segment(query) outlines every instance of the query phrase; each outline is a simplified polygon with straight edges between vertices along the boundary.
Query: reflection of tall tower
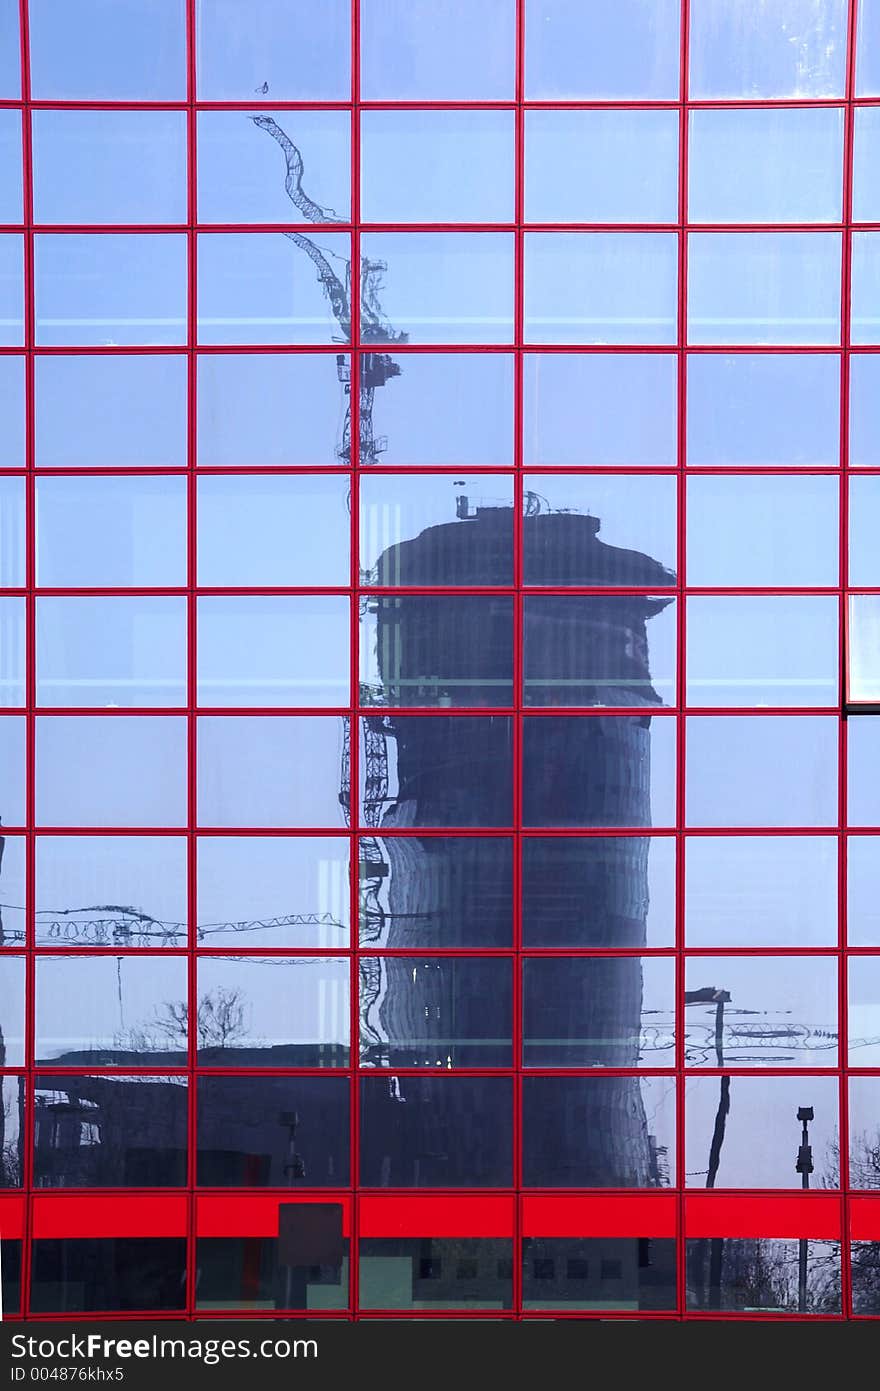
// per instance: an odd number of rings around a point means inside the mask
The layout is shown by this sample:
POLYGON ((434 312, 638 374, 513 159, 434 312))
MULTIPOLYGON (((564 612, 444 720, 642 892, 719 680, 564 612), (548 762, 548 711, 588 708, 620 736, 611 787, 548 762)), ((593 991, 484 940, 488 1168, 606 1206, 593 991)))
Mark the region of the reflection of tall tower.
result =
MULTIPOLYGON (((646 624, 670 600, 602 592, 591 596, 527 595, 524 605, 525 704, 655 708, 661 701, 651 683, 646 624)), ((513 607, 507 595, 480 597, 479 618, 470 626, 461 598, 400 594, 376 599, 378 672, 389 704, 468 706, 509 704, 512 678, 513 607)), ((524 745, 524 824, 528 827, 644 827, 650 824, 650 714, 586 715, 574 726, 562 710, 528 722, 524 745)), ((397 798, 383 816, 382 827, 503 827, 512 824, 510 791, 496 770, 510 766, 511 721, 504 715, 440 717, 392 715, 390 735, 396 743, 397 798)), ((550 916, 573 904, 580 914, 578 934, 559 945, 639 948, 647 944, 647 840, 633 835, 609 856, 605 839, 543 839, 540 892, 550 916)), ((473 919, 487 923, 487 945, 499 945, 493 929, 503 897, 492 874, 467 882, 458 842, 388 838, 384 841, 389 869, 384 943, 390 947, 421 945, 425 939, 412 933, 432 918, 446 921, 451 936, 434 944, 457 947, 455 902, 467 894, 473 919)), ((458 498, 458 521, 430 527, 416 537, 390 547, 379 558, 376 583, 401 587, 510 585, 511 509, 477 506, 458 498)), ((673 584, 675 577, 647 555, 604 544, 596 517, 548 511, 532 505, 523 518, 525 582, 535 586, 655 589, 673 584)), ((585 1063, 628 1068, 637 1065, 642 991, 641 963, 637 957, 598 962, 586 993, 573 974, 567 995, 548 1001, 541 1027, 589 1044, 604 1039, 585 1063)), ((568 1118, 585 1171, 576 1183, 610 1186, 657 1182, 657 1165, 637 1079, 621 1078, 603 1083, 601 1115, 568 1118)), ((388 959, 379 1015, 391 1058, 402 1062, 415 1020, 437 1018, 438 1038, 450 1037, 453 977, 445 1001, 429 972, 413 974, 411 959, 388 959)), ((466 1017, 480 1004, 459 988, 454 995, 466 1038, 466 1017)), ((475 1064, 452 1051, 451 1066, 475 1064)))

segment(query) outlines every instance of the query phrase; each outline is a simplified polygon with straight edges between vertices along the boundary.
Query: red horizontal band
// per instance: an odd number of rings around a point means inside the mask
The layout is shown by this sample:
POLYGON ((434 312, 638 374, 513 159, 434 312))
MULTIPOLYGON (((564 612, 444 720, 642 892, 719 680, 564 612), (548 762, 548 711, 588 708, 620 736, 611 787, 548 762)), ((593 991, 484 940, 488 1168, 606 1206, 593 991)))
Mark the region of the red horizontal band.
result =
POLYGON ((279 1209, 282 1204, 299 1203, 338 1203, 342 1210, 343 1235, 350 1235, 350 1202, 347 1194, 340 1197, 330 1194, 317 1198, 291 1194, 282 1196, 259 1195, 247 1196, 200 1196, 197 1200, 197 1236, 202 1237, 277 1237, 279 1230, 279 1209))
POLYGON ((723 1237, 814 1238, 839 1239, 841 1232, 841 1199, 837 1195, 822 1193, 801 1193, 766 1196, 699 1193, 688 1195, 685 1200, 685 1237, 723 1237))
POLYGON ((673 1193, 638 1196, 528 1196, 523 1197, 522 1228, 523 1236, 546 1237, 676 1237, 677 1199, 673 1193))
POLYGON ((33 1203, 33 1235, 35 1239, 68 1238, 148 1237, 185 1237, 187 1233, 187 1199, 185 1195, 153 1196, 59 1196, 35 1195, 33 1203))
POLYGON ((853 1197, 850 1201, 850 1235, 853 1240, 880 1240, 880 1195, 853 1197))
POLYGON ((24 1206, 24 1197, 18 1196, 2 1195, 0 1199, 0 1238, 9 1239, 20 1239, 24 1234, 25 1219, 24 1206))
POLYGON ((514 1232, 514 1199, 510 1197, 490 1196, 482 1197, 389 1197, 365 1194, 360 1201, 359 1231, 362 1237, 432 1236, 443 1237, 512 1237, 514 1232))

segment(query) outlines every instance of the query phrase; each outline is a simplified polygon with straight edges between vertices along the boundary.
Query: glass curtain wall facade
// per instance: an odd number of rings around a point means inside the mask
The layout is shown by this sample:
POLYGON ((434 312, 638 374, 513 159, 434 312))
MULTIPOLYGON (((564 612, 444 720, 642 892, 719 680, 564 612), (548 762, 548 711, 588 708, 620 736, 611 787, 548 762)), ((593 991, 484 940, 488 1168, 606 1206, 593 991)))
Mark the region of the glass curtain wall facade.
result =
POLYGON ((310 1317, 843 1318, 880 1316, 880 560, 880 0, 36 0, 0 0, 0 1039, 2 1304, 7 1317, 310 1317))

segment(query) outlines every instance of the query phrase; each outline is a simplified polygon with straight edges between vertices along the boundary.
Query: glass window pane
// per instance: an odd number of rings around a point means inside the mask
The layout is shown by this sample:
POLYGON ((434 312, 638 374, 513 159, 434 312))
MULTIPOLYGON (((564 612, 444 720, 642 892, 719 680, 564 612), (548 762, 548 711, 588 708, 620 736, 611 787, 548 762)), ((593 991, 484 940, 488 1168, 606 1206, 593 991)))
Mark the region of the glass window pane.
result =
POLYGON ((509 597, 403 595, 399 597, 374 597, 368 601, 360 622, 360 699, 372 705, 429 707, 510 706, 513 702, 513 600, 509 597))
POLYGON ((128 1076, 38 1076, 35 1082, 34 1115, 34 1181, 39 1188, 163 1188, 185 1185, 187 1175, 187 1080, 183 1077, 138 1075, 128 1076))
POLYGON ((19 476, 0 475, 0 587, 22 587, 25 583, 25 510, 24 479, 19 476))
POLYGON ((203 466, 222 467, 337 465, 347 460, 347 447, 343 447, 343 416, 346 409, 345 385, 350 377, 346 356, 321 354, 247 354, 227 353, 199 355, 197 399, 198 463, 203 466))
POLYGON ((451 1310, 484 1310, 512 1308, 512 1242, 507 1239, 464 1237, 370 1237, 359 1240, 359 1304, 364 1309, 451 1310))
POLYGON ((37 1063, 53 1062, 66 1066, 172 1066, 187 1062, 187 965, 186 958, 138 954, 127 956, 41 956, 37 958, 35 996, 35 1057, 37 1063))
POLYGON ((857 221, 880 221, 880 200, 877 193, 877 173, 880 162, 880 111, 874 107, 856 107, 855 112, 853 162, 853 218, 857 221))
POLYGON ((763 1310, 772 1317, 788 1314, 832 1314, 840 1311, 840 1243, 821 1240, 779 1239, 717 1236, 685 1240, 685 1257, 687 1273, 687 1308, 705 1312, 721 1310, 753 1316, 763 1310), (806 1257, 806 1298, 801 1297, 800 1258, 802 1250, 806 1257))
POLYGON ((527 1067, 666 1067, 675 1065, 675 963, 672 957, 607 956, 528 958, 523 961, 523 1065, 527 1067))
POLYGON ((530 100, 575 99, 676 99, 679 91, 679 38, 680 6, 676 0, 617 0, 614 6, 585 5, 576 0, 527 0, 525 11, 526 98, 530 100))
POLYGON ((36 943, 41 946, 183 948, 187 947, 187 847, 184 838, 171 836, 40 836, 36 843, 36 943))
POLYGON ((470 956, 425 958, 360 956, 360 1066, 365 1067, 418 1067, 454 1069, 460 1067, 510 1067, 512 1062, 512 973, 510 960, 470 956))
POLYGON ((545 595, 525 597, 523 608, 523 700, 527 706, 622 706, 636 703, 673 704, 675 700, 676 632, 674 600, 641 595, 587 596, 545 595))
MULTIPOLYGON (((351 116, 346 110, 277 112, 275 117, 238 111, 199 111, 197 119, 198 214, 200 223, 295 223, 305 221, 347 221, 350 215, 350 158, 351 116)), ((253 21, 253 12, 247 14, 249 31, 253 21)), ((301 52, 301 42, 287 56, 301 52)))
POLYGON ((687 212, 691 222, 728 223, 832 222, 841 220, 844 111, 840 108, 817 108, 745 109, 723 108, 691 111, 688 152, 689 195, 687 212))
POLYGON ((0 894, 3 900, 0 918, 0 946, 11 947, 26 945, 25 892, 27 848, 24 837, 4 835, 0 844, 0 894))
POLYGON ((377 343, 392 343, 403 333, 417 343, 511 343, 513 335, 514 263, 512 235, 506 233, 372 232, 362 235, 362 277, 368 269, 381 305, 381 316, 376 315, 369 296, 365 316, 372 340, 377 343))
POLYGON ((835 586, 839 580, 838 527, 839 480, 834 476, 804 475, 715 475, 689 476, 687 483, 687 581, 694 586, 731 587, 835 586))
POLYGON ((651 1077, 621 1076, 587 1077, 551 1076, 523 1078, 523 1182, 526 1187, 571 1188, 665 1188, 675 1182, 675 1079, 670 1076, 651 1077))
POLYGON ((796 596, 690 596, 687 601, 687 704, 694 706, 819 706, 838 703, 838 600, 836 596, 796 596))
POLYGON ((840 237, 838 233, 784 232, 690 233, 688 257, 688 334, 691 344, 834 344, 840 340, 840 237))
POLYGON ((801 1189, 802 1176, 795 1167, 803 1129, 797 1114, 802 1107, 812 1107, 809 1133, 815 1164, 815 1175, 810 1181, 818 1188, 836 1188, 839 1184, 838 1082, 836 1078, 816 1076, 799 1077, 769 1076, 712 1078, 692 1076, 687 1079, 685 1094, 687 1186, 697 1189, 707 1187, 710 1174, 716 1187, 727 1189, 801 1189), (719 1118, 723 1127, 721 1143, 717 1142, 719 1118))
POLYGON ((880 343, 880 234, 868 232, 854 232, 852 236, 852 258, 851 331, 852 343, 880 343))
POLYGON ((24 342, 23 313, 24 290, 23 285, 23 238, 17 234, 0 234, 0 346, 18 346, 24 342))
POLYGON ((248 475, 201 475, 197 481, 198 583, 203 586, 319 586, 348 585, 350 576, 350 518, 348 508, 348 478, 331 475, 248 475))
MULTIPOLYGON (((684 1028, 685 1066, 695 1068, 711 1067, 836 1068, 838 1064, 838 977, 836 956, 743 956, 691 958, 686 962, 684 1028), (721 1013, 720 1042, 717 1031, 719 1009, 721 1013)), ((792 1144, 792 1166, 796 1147, 792 1144)))
POLYGON ((173 467, 186 465, 186 421, 187 381, 185 356, 167 355, 39 355, 35 360, 35 441, 37 466, 50 468, 111 467, 173 467))
POLYGON ((198 599, 198 703, 203 706, 338 706, 348 704, 350 681, 350 617, 348 596, 264 596, 204 596, 198 599))
POLYGON ((385 829, 402 826, 447 827, 506 827, 512 820, 512 720, 506 716, 431 716, 371 717, 362 721, 361 758, 361 825, 385 829))
POLYGON ((0 993, 0 1027, 2 1031, 6 1067, 25 1066, 25 957, 3 954, 0 958, 0 982, 2 986, 0 993))
POLYGON ((346 101, 350 99, 351 14, 347 0, 323 0, 317 5, 311 0, 248 0, 244 7, 238 0, 196 0, 197 77, 198 96, 202 100, 252 102, 255 90, 273 101, 346 101))
POLYGON ((360 464, 455 466, 468 470, 480 466, 510 466, 513 462, 513 357, 503 353, 399 353, 394 359, 384 354, 364 354, 361 364, 362 384, 373 389, 362 399, 360 464), (456 410, 449 410, 449 401, 455 400, 456 410))
POLYGON ((859 586, 880 586, 880 557, 877 552, 876 538, 880 532, 880 476, 876 475, 850 477, 849 483, 849 584, 859 586))
POLYGON ((348 1079, 338 1077, 204 1076, 197 1079, 198 1184, 210 1187, 284 1187, 301 1178, 308 1187, 345 1186, 349 1177, 349 1112, 348 1079))
POLYGON ((528 474, 525 479, 526 513, 523 524, 523 564, 525 584, 580 585, 668 586, 675 583, 676 545, 676 479, 670 475, 625 474, 528 474))
POLYGON ((427 0, 362 0, 360 20, 361 65, 361 97, 365 100, 389 100, 504 101, 514 97, 516 18, 516 0, 427 0))
MULTIPOLYGON (((16 109, 0 110, 0 223, 21 223, 23 219, 22 146, 22 131, 21 112, 16 109)), ((3 44, 3 18, 0 14, 0 49, 3 44)), ((0 60, 0 84, 5 63, 5 53, 0 60)))
MULTIPOLYGON (((186 115, 178 111, 67 111, 47 110, 33 112, 33 164, 35 221, 43 224, 119 224, 181 223, 187 220, 186 187, 186 115)), ((81 39, 74 50, 81 52, 81 39)))
POLYGON ((238 1067, 347 1067, 350 1018, 349 999, 350 969, 348 959, 289 957, 210 957, 198 960, 198 994, 197 1057, 200 1065, 238 1067))
POLYGON ((524 256, 524 333, 527 343, 663 344, 675 342, 677 294, 677 239, 674 233, 625 233, 535 232, 526 234, 524 256))
POLYGON ((198 946, 209 948, 349 947, 349 865, 348 842, 345 838, 284 836, 210 837, 199 837, 197 853, 198 916, 196 929, 198 946))
POLYGON ((880 466, 880 354, 852 354, 850 358, 850 463, 854 466, 880 466))
POLYGON ((847 945, 854 947, 880 947, 880 842, 872 836, 853 835, 847 838, 847 945))
POLYGON ((32 90, 34 98, 56 100, 162 101, 184 100, 186 93, 185 0, 169 0, 158 6, 154 0, 127 0, 124 6, 113 0, 67 0, 61 7, 53 0, 29 0, 29 34, 32 90))
POLYGON ((5 708, 25 705, 25 616, 23 599, 4 597, 0 601, 0 632, 2 636, 0 643, 0 705, 5 708))
MULTIPOLYGON (((319 1309, 346 1309, 348 1305, 348 1238, 342 1236, 342 1205, 295 1201, 278 1203, 279 1235, 198 1236, 196 1245, 199 1273, 195 1308, 252 1310, 319 1309), (327 1214, 333 1214, 330 1232, 324 1232, 327 1214), (329 1241, 329 1249, 315 1243, 329 1241)), ((265 1231, 265 1224, 257 1217, 250 1230, 265 1231)), ((246 1221, 233 1227, 238 1233, 249 1225, 246 1221)))
POLYGON ((202 716, 198 721, 198 815, 201 826, 251 827, 342 826, 349 805, 344 758, 345 723, 341 718, 326 716, 202 716))
POLYGON ((691 716, 687 721, 686 807, 689 825, 714 827, 833 826, 837 824, 837 720, 830 716, 790 716, 732 715, 728 716, 691 716))
MULTIPOLYGON (((880 1187, 880 1130, 877 1123, 880 1116, 880 1076, 850 1076, 849 1081, 849 1109, 850 1167, 849 1180, 851 1188, 869 1190, 880 1187)), ((876 1243, 871 1243, 876 1256, 876 1243)))
POLYGON ((514 211, 514 112, 472 109, 431 111, 368 110, 361 113, 361 219, 366 222, 455 222, 468 223, 513 221, 514 211))
POLYGON ((659 466, 675 464, 677 403, 676 360, 673 354, 528 353, 524 356, 523 381, 523 448, 525 464, 535 466, 659 466), (632 399, 639 399, 639 411, 631 410, 632 399))
POLYGON ((3 467, 22 468, 25 461, 25 389, 24 358, 12 355, 1 355, 0 360, 0 395, 6 404, 0 415, 0 459, 3 467))
POLYGON ((0 818, 4 826, 22 826, 25 821, 25 723, 23 718, 6 716, 0 720, 0 788, 2 792, 0 799, 0 818))
POLYGON ((532 716, 523 722, 523 825, 538 827, 612 827, 669 826, 674 822, 676 720, 644 714, 629 716, 532 716))
POLYGON ((180 344, 186 341, 186 239, 184 235, 140 234, 41 234, 35 238, 35 284, 36 342, 41 345, 123 346, 180 344))
POLYGON ((678 167, 679 125, 677 112, 670 110, 530 110, 525 114, 525 217, 527 222, 641 223, 650 222, 676 222, 678 214, 678 167))
POLYGON ((360 1086, 360 1183, 368 1187, 443 1188, 509 1186, 512 1181, 512 1088, 510 1078, 444 1075, 362 1078, 360 1086))
POLYGON ((186 720, 181 716, 87 716, 43 716, 36 721, 36 820, 43 826, 180 826, 186 824, 186 720))
POLYGON ((52 587, 142 587, 182 585, 186 583, 186 479, 178 476, 40 476, 36 482, 36 547, 37 585, 52 587))
POLYGON ((525 1237, 522 1244, 523 1258, 522 1292, 524 1309, 580 1310, 671 1311, 676 1308, 676 1244, 673 1239, 625 1237, 525 1237))
POLYGON ((181 597, 64 597, 37 600, 37 701, 39 705, 80 706, 180 706, 186 704, 186 600, 181 597))
POLYGON ((837 889, 838 861, 837 841, 828 836, 689 836, 686 846, 686 936, 689 947, 836 946, 838 935, 837 889))
POLYGON ((513 865, 511 840, 500 837, 406 837, 361 838, 359 872, 360 896, 360 944, 391 948, 428 947, 510 947, 512 943, 512 885, 513 865))
POLYGON ((849 718, 847 722, 847 735, 848 823, 852 826, 880 826, 880 721, 871 716, 849 718))
POLYGON ((350 239, 347 234, 321 233, 320 249, 312 239, 297 232, 280 233, 204 233, 198 237, 198 334, 200 343, 309 344, 337 341, 339 332, 347 339, 350 329, 350 313, 345 285, 350 259, 350 239))
POLYGON ((849 626, 848 631, 848 699, 853 702, 869 702, 880 701, 880 595, 850 595, 848 603, 849 626))
POLYGON ((20 8, 19 0, 0 0, 0 98, 18 100, 21 94, 21 56, 19 26, 20 8))
POLYGON ((877 1067, 880 1063, 880 956, 849 956, 848 961, 849 992, 848 997, 848 1059, 850 1067, 877 1067))
POLYGON ((831 97, 844 95, 847 39, 847 0, 773 0, 773 4, 755 4, 753 0, 691 0, 690 31, 690 98, 764 98, 831 97))
POLYGON ((446 475, 367 475, 360 476, 360 556, 361 584, 389 586, 406 585, 511 585, 513 577, 513 488, 511 476, 488 475, 458 481, 446 475))
POLYGON ((186 1239, 182 1237, 121 1237, 52 1238, 34 1240, 31 1280, 31 1304, 35 1312, 77 1313, 127 1311, 182 1311, 186 1304, 186 1239))
MULTIPOLYGON (((688 355, 688 465, 693 466, 838 466, 840 447, 840 358, 824 354, 742 353, 727 356, 712 353, 688 355)), ((749 481, 741 477, 738 485, 747 486, 749 481)))
MULTIPOLYGON (((26 1078, 22 1076, 0 1077, 0 1102, 3 1112, 4 1130, 0 1155, 0 1188, 5 1189, 22 1187, 23 1171, 24 1137, 23 1132, 26 1078)), ((6 1272, 4 1268, 2 1294, 5 1312, 17 1310, 18 1303, 7 1304, 6 1272)), ((7 1258, 5 1248, 2 1257, 4 1267, 7 1258)))
POLYGON ((875 0, 860 0, 856 33, 856 93, 860 96, 880 95, 880 7, 875 0))
POLYGON ((670 837, 528 837, 522 840, 522 938, 525 947, 590 947, 613 948, 670 946, 674 943, 675 873, 675 841, 670 837))

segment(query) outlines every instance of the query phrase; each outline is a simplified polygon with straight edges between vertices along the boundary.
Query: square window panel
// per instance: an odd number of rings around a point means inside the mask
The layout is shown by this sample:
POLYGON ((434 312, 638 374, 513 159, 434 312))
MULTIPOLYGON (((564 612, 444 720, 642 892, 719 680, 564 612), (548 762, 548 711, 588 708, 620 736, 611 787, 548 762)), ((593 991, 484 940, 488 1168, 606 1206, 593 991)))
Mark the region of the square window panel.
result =
POLYGON ((25 583, 25 480, 19 475, 0 475, 0 587, 23 587, 25 583))
POLYGON ((40 836, 36 842, 36 945, 58 947, 183 948, 187 947, 187 842, 182 836, 40 836))
POLYGON ((369 473, 359 476, 360 577, 362 585, 390 587, 411 586, 511 585, 513 581, 513 484, 511 475, 472 475, 467 481, 444 474, 391 474, 369 473))
POLYGON ((854 232, 852 236, 852 272, 851 329, 852 342, 856 344, 880 344, 880 234, 869 232, 854 232))
POLYGON ((673 1076, 533 1076, 522 1079, 522 1141, 523 1185, 527 1188, 657 1189, 675 1183, 676 1084, 673 1076))
POLYGON ((847 742, 848 824, 855 827, 867 827, 880 826, 880 722, 874 716, 850 717, 847 721, 847 742))
POLYGON ((503 1077, 455 1075, 443 1069, 426 1076, 362 1077, 360 1084, 360 1183, 371 1188, 462 1188, 510 1186, 512 1179, 513 1135, 513 1100, 511 1079, 503 1077))
POLYGON ((526 233, 524 244, 524 337, 529 343, 588 344, 666 344, 675 342, 677 315, 677 236, 669 233, 541 233, 526 233))
MULTIPOLYGON (((117 475, 39 476, 36 482, 36 551, 37 585, 45 587, 142 587, 186 585, 187 483, 183 476, 117 475)), ((0 574, 3 552, 0 546, 0 574)))
POLYGON ((847 839, 847 944, 852 947, 880 948, 880 852, 880 840, 870 835, 850 835, 847 839))
POLYGON ((39 1075, 35 1080, 34 1183, 42 1189, 84 1188, 88 1189, 181 1188, 187 1179, 188 1079, 165 1075, 39 1075))
POLYGON ((623 100, 628 99, 675 100, 679 93, 679 41, 680 7, 678 0, 620 0, 612 7, 582 4, 579 0, 526 0, 525 19, 526 98, 530 100, 581 99, 623 100))
POLYGON ((755 467, 779 467, 838 466, 840 451, 840 359, 829 354, 747 353, 690 353, 687 360, 687 463, 692 467, 734 466, 755 467))
POLYGON ((41 110, 33 112, 34 214, 36 222, 48 224, 119 224, 184 223, 187 218, 186 185, 186 114, 179 111, 100 111, 41 110))
POLYGON ((524 947, 575 948, 629 948, 673 946, 675 938, 675 884, 676 844, 672 836, 528 836, 522 839, 522 934, 524 947))
POLYGON ((35 1062, 65 1065, 113 1067, 186 1064, 187 1058, 187 962, 184 957, 136 955, 40 956, 37 961, 35 995, 35 1062))
POLYGON ((24 300, 24 280, 23 239, 18 233, 0 234, 0 346, 20 346, 24 340, 23 304, 24 300))
POLYGON ((24 601, 18 598, 4 597, 0 601, 0 706, 16 707, 25 705, 25 624, 24 601))
POLYGON ((186 721, 184 717, 93 715, 87 716, 40 716, 36 723, 36 818, 39 825, 63 827, 178 827, 186 825, 186 721))
POLYGON ((821 596, 691 596, 687 600, 687 702, 690 706, 721 707, 777 706, 781 707, 837 705, 838 696, 838 596, 821 596))
POLYGON ((148 355, 107 353, 82 355, 52 354, 35 358, 35 449, 38 468, 78 468, 181 467, 186 465, 187 360, 184 355, 164 354, 148 355))
POLYGON ((349 948, 349 843, 345 837, 251 836, 199 837, 197 849, 198 915, 196 929, 197 946, 207 948, 349 948))
POLYGON ((564 587, 568 585, 666 587, 675 584, 677 499, 675 478, 669 474, 583 473, 526 474, 524 481, 525 513, 523 527, 523 583, 564 587))
POLYGON ((361 0, 360 25, 361 70, 360 91, 362 100, 410 101, 512 101, 515 87, 516 0, 414 0, 361 0))
POLYGON ((845 89, 848 0, 773 0, 772 4, 755 4, 753 0, 691 0, 690 27, 690 99, 731 98, 735 99, 843 97, 845 89))
POLYGON ((510 838, 468 835, 419 837, 406 836, 364 837, 360 840, 359 879, 360 886, 359 925, 361 947, 509 948, 512 944, 513 900, 513 850, 510 838))
POLYGON ((68 1314, 72 1312, 151 1310, 184 1310, 186 1306, 186 1237, 113 1237, 39 1239, 34 1242, 31 1295, 34 1311, 68 1314))
MULTIPOLYGON (((677 362, 673 353, 529 353, 523 356, 523 453, 527 466, 586 466, 672 466, 676 464, 677 362), (633 398, 639 401, 639 411, 630 409, 633 398)), ((575 480, 559 480, 556 487, 577 486, 575 480)))
POLYGON ((461 1067, 510 1067, 512 1063, 512 961, 501 957, 461 956, 423 957, 363 956, 359 957, 360 985, 360 1066, 365 1067, 441 1068, 450 1070, 461 1067))
POLYGON ((0 459, 4 467, 23 468, 25 460, 25 388, 24 357, 5 354, 0 357, 0 395, 6 404, 0 415, 0 459))
POLYGON ((837 1158, 839 1154, 839 1103, 837 1078, 819 1076, 790 1077, 780 1076, 688 1077, 685 1088, 685 1141, 688 1188, 705 1188, 710 1175, 719 1189, 801 1189, 803 1176, 795 1168, 801 1130, 798 1113, 803 1106, 811 1107, 813 1115, 808 1129, 816 1168, 811 1181, 816 1188, 835 1188, 839 1186, 837 1158), (716 1140, 723 1123, 721 1145, 716 1140), (761 1135, 761 1143, 755 1144, 756 1133, 761 1135))
POLYGON ((880 702, 880 594, 861 595, 849 595, 848 604, 848 684, 847 697, 850 702, 880 702))
POLYGON ((740 587, 837 586, 839 576, 838 531, 839 479, 831 475, 751 475, 691 474, 687 481, 687 582, 693 586, 740 587))
MULTIPOLYGON (((684 1051, 686 1068, 729 1066, 739 1068, 838 1068, 838 961, 836 956, 750 955, 691 957, 685 961, 684 1051)), ((794 1170, 797 1134, 793 1124, 792 1166, 794 1170)))
POLYGON ((340 110, 277 112, 273 115, 236 111, 200 111, 197 118, 198 215, 200 223, 282 223, 347 221, 350 214, 350 113, 340 110))
POLYGON ((198 336, 201 344, 312 344, 346 340, 350 333, 350 306, 346 286, 351 253, 349 235, 322 232, 317 240, 294 231, 283 233, 202 233, 198 239, 198 336))
POLYGON ((675 961, 673 957, 617 956, 524 958, 523 963, 523 1066, 536 1068, 637 1067, 673 1067, 675 1059, 675 961))
POLYGON ((514 368, 512 354, 475 352, 364 353, 361 359, 361 383, 368 388, 361 410, 360 465, 373 465, 475 468, 512 466, 513 460, 513 392, 514 368), (450 399, 456 402, 456 410, 449 410, 450 399))
POLYGON ((525 113, 525 217, 527 222, 548 223, 572 222, 583 223, 673 223, 678 217, 679 118, 675 110, 530 110, 525 113))
POLYGON ((404 333, 413 343, 510 344, 513 336, 514 260, 513 236, 506 233, 370 232, 361 237, 362 263, 361 272, 368 285, 362 332, 377 343, 392 343, 404 333), (381 313, 374 308, 374 299, 381 303, 381 313))
POLYGON ((878 1067, 880 1063, 880 955, 861 955, 848 957, 848 1062, 850 1067, 878 1067))
POLYGON ((20 7, 19 0, 0 0, 0 98, 7 100, 18 100, 21 93, 21 56, 19 27, 20 7))
POLYGON ((198 646, 197 696, 200 706, 259 707, 286 706, 316 707, 348 705, 350 684, 350 624, 348 595, 292 596, 265 595, 261 596, 202 596, 197 600, 198 646))
POLYGON ((296 956, 244 957, 207 956, 197 960, 197 986, 200 1009, 197 1062, 204 1067, 343 1067, 348 1065, 350 1017, 349 997, 350 967, 348 959, 329 957, 308 958, 296 956))
POLYGON ((673 598, 642 595, 541 595, 527 595, 523 602, 523 701, 526 706, 624 706, 643 703, 673 705, 676 697, 676 607, 673 598))
POLYGON ((360 697, 362 702, 384 706, 447 707, 511 706, 513 702, 513 662, 514 640, 513 599, 509 595, 380 595, 367 600, 360 622, 360 697))
POLYGON ((856 36, 856 95, 861 96, 880 95, 880 6, 876 0, 860 0, 856 36))
POLYGON ((832 222, 841 220, 844 121, 842 108, 726 108, 693 110, 689 116, 688 172, 689 176, 688 215, 692 223, 783 223, 832 222))
POLYGON ((351 789, 346 782, 346 721, 336 716, 262 716, 201 716, 198 721, 197 742, 198 773, 197 785, 199 825, 207 827, 343 827, 351 789))
POLYGON ((182 597, 83 597, 67 596, 38 598, 36 618, 37 664, 37 703, 44 706, 116 707, 183 706, 186 702, 186 600, 182 597))
POLYGON ((344 438, 343 417, 347 409, 346 383, 350 380, 348 355, 252 353, 199 354, 197 361, 197 455, 199 465, 222 468, 316 466, 347 463, 348 445, 344 438))
POLYGON ((292 1141, 308 1187, 345 1186, 349 1178, 349 1080, 338 1076, 276 1077, 278 1076, 229 1075, 200 1075, 197 1084, 198 1185, 205 1187, 240 1188, 287 1188, 294 1173, 290 1167, 292 1141))
POLYGON ((815 232, 766 232, 726 233, 690 233, 688 239, 688 337, 691 344, 836 344, 840 336, 840 276, 841 242, 839 233, 815 232))
POLYGON ((206 587, 295 586, 347 586, 350 579, 350 517, 348 507, 348 478, 338 475, 202 474, 197 481, 198 583, 206 587))
POLYGON ((196 51, 198 96, 200 100, 252 102, 255 91, 274 101, 346 101, 350 99, 351 17, 348 0, 324 0, 317 6, 310 0, 249 0, 245 8, 236 0, 196 0, 196 51))
POLYGON ((67 101, 180 101, 186 98, 186 0, 167 0, 158 6, 154 0, 129 0, 122 6, 115 0, 67 0, 60 6, 53 0, 31 0, 29 7, 29 38, 32 94, 35 99, 67 101))
MULTIPOLYGON (((12 108, 0 110, 0 223, 21 223, 23 219, 22 141, 22 126, 21 111, 12 108)), ((0 18, 0 36, 2 36, 2 18, 0 18)))
POLYGON ((124 233, 120 234, 39 234, 35 239, 35 289, 36 341, 39 346, 153 346, 183 344, 186 340, 186 236, 173 234, 124 233))
POLYGON ((668 826, 674 823, 676 719, 643 715, 531 716, 523 721, 523 824, 529 827, 612 828, 668 826))
POLYGON ((361 723, 360 759, 361 826, 385 829, 400 827, 509 827, 512 822, 512 719, 505 715, 439 715, 433 714, 365 718, 361 723))
POLYGON ((836 946, 838 938, 838 846, 834 837, 785 835, 779 836, 689 836, 686 845, 686 942, 689 947, 759 947, 836 946))
POLYGON ((687 823, 697 827, 832 827, 837 825, 838 720, 832 716, 709 715, 689 717, 686 723, 687 755, 686 788, 687 823))
POLYGON ((366 110, 361 113, 361 218, 363 222, 444 223, 511 222, 514 216, 514 115, 513 111, 472 110, 366 110))

